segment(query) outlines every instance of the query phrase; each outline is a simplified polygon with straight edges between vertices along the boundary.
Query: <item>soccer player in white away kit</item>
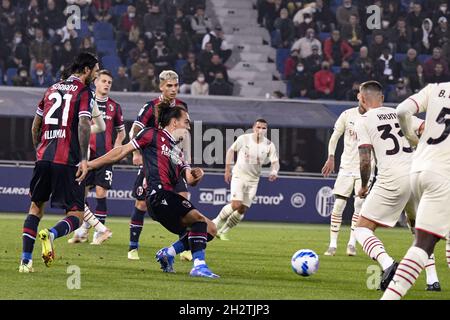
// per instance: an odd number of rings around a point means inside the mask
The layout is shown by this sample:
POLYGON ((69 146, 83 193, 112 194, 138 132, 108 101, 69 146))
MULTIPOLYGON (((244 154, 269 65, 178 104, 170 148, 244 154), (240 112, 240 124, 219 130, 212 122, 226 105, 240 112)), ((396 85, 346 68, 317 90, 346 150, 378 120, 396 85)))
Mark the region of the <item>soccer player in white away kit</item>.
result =
POLYGON ((225 180, 229 184, 231 179, 231 203, 223 207, 219 214, 213 221, 216 225, 218 231, 216 236, 222 240, 228 240, 226 233, 243 219, 245 213, 251 205, 257 191, 262 165, 271 162, 271 171, 269 175, 269 181, 275 181, 280 167, 276 149, 274 144, 265 137, 268 125, 266 120, 262 119, 257 119, 253 126, 253 133, 240 135, 228 150, 226 155, 225 180), (235 152, 239 153, 231 176, 231 164, 233 161, 235 152))
MULTIPOLYGON (((357 195, 364 198, 367 194, 371 168, 371 153, 373 149, 378 170, 377 179, 366 199, 361 209, 360 216, 356 226, 355 233, 356 238, 368 256, 379 263, 383 270, 383 275, 381 280, 380 289, 384 291, 392 278, 398 265, 386 251, 383 244, 374 234, 375 229, 380 226, 389 227, 395 226, 403 210, 407 211, 409 217, 415 217, 416 204, 412 196, 409 178, 413 150, 401 132, 395 109, 382 106, 384 97, 382 93, 382 87, 377 81, 369 81, 361 84, 360 97, 360 102, 367 111, 356 124, 356 129, 360 158, 361 188, 357 195)), ((430 259, 427 281, 438 282, 433 258, 426 258, 425 263, 430 259)), ((415 117, 412 122, 413 131, 419 131, 424 121, 415 117)))
POLYGON ((330 241, 328 250, 323 255, 332 256, 336 255, 338 237, 342 221, 342 216, 348 199, 354 190, 355 194, 354 203, 354 212, 352 218, 350 238, 347 247, 347 253, 350 257, 356 255, 356 239, 354 236, 354 229, 359 216, 360 209, 364 200, 356 195, 361 187, 361 182, 359 168, 359 156, 355 128, 355 124, 366 111, 360 104, 358 107, 352 108, 345 111, 339 116, 334 126, 334 130, 329 142, 328 149, 328 158, 322 169, 322 173, 324 177, 328 177, 334 171, 335 165, 335 150, 340 137, 344 133, 344 150, 341 156, 341 161, 337 179, 334 186, 333 192, 335 196, 335 200, 331 216, 330 225, 330 241))
MULTIPOLYGON (((400 264, 394 276, 382 298, 384 300, 396 300, 401 299, 415 282, 427 262, 429 256, 433 254, 436 243, 447 235, 450 229, 450 211, 449 207, 450 199, 450 140, 448 136, 450 132, 450 121, 448 117, 450 110, 447 106, 450 93, 450 82, 436 84, 430 84, 420 91, 404 101, 398 106, 397 111, 403 132, 412 145, 418 145, 413 159, 410 182, 413 194, 419 201, 417 213, 415 240, 413 245, 407 252, 400 264), (411 128, 411 120, 413 114, 426 111, 425 129, 419 140, 411 128)), ((447 241, 447 263, 450 253, 449 243, 447 241)))

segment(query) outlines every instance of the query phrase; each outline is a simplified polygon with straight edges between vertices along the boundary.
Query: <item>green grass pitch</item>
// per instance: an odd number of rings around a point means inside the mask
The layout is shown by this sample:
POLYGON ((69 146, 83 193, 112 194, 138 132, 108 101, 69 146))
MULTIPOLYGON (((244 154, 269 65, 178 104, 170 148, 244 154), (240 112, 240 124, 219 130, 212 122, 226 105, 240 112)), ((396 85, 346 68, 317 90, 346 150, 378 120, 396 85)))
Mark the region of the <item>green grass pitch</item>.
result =
MULTIPOLYGON (((22 245, 21 237, 24 214, 0 214, 0 299, 179 299, 205 299, 209 300, 248 299, 254 300, 309 299, 323 300, 334 299, 363 300, 381 298, 381 292, 367 289, 367 281, 372 274, 367 274, 367 267, 378 265, 366 256, 359 246, 357 257, 349 257, 344 254, 350 226, 343 226, 340 236, 338 252, 334 257, 322 256, 328 244, 328 226, 318 225, 243 222, 229 233, 231 241, 215 240, 209 243, 206 256, 210 268, 222 277, 218 279, 202 279, 189 277, 191 263, 181 261, 177 258, 175 265, 176 274, 163 273, 153 257, 157 250, 173 242, 177 238, 147 216, 141 238, 140 261, 127 261, 129 229, 128 225, 129 219, 109 217, 107 223, 113 232, 113 237, 101 246, 85 244, 69 245, 66 237, 55 240, 57 259, 50 268, 45 267, 40 257, 41 248, 40 241, 36 241, 33 259, 35 274, 19 274, 18 269, 22 245), (290 260, 293 253, 302 248, 313 249, 320 257, 320 267, 318 273, 307 278, 296 275, 291 269, 290 260), (67 273, 69 267, 74 265, 80 268, 80 289, 68 289, 67 282, 72 273, 67 273)), ((407 295, 407 299, 435 299, 450 300, 450 275, 445 259, 445 243, 441 241, 436 248, 436 263, 443 292, 425 292, 425 272, 422 273, 415 286, 407 295)), ((380 229, 377 234, 395 259, 401 259, 412 242, 412 237, 407 229, 395 228, 390 230, 380 229)), ((61 216, 45 216, 38 229, 52 226, 61 216)))

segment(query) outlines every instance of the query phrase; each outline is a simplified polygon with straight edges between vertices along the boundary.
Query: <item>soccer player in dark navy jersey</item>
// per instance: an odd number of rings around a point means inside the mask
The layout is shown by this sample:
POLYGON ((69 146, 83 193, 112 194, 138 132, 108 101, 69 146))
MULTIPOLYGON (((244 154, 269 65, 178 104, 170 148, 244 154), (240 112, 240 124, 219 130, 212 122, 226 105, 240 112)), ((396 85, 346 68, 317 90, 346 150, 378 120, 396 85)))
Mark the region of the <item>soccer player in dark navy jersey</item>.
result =
POLYGON ((59 82, 48 88, 38 106, 32 127, 32 136, 37 158, 30 185, 31 205, 23 229, 23 250, 21 263, 19 268, 19 272, 33 272, 32 261, 32 255, 39 222, 43 215, 45 203, 50 199, 52 207, 63 208, 66 212, 66 218, 60 221, 52 229, 44 229, 39 232, 39 237, 42 242, 42 258, 48 267, 55 258, 53 246, 53 240, 66 235, 78 228, 83 218, 84 210, 84 183, 76 182, 76 175, 82 181, 88 173, 87 166, 92 104, 92 94, 88 87, 99 68, 97 58, 90 53, 80 53, 71 67, 72 75, 67 79, 59 82))
MULTIPOLYGON (((179 81, 177 73, 171 70, 166 70, 161 72, 159 76, 161 95, 157 98, 146 103, 141 109, 130 131, 130 140, 134 138, 141 129, 148 127, 158 127, 158 116, 155 106, 162 101, 167 102, 169 107, 173 107, 176 105, 181 106, 188 110, 186 103, 176 98, 179 87, 179 81)), ((133 190, 133 197, 136 199, 134 211, 131 217, 130 224, 130 242, 129 246, 128 259, 133 260, 139 260, 138 249, 140 235, 143 227, 144 219, 147 208, 145 202, 145 188, 146 180, 142 168, 142 155, 138 149, 133 154, 133 164, 140 166, 133 190)), ((188 191, 184 180, 181 176, 174 191, 188 199, 188 191)))
POLYGON ((137 136, 126 145, 115 148, 107 154, 88 163, 90 170, 119 161, 135 150, 141 150, 143 158, 143 167, 147 181, 146 192, 146 205, 151 217, 162 224, 166 229, 180 237, 177 241, 170 246, 157 251, 156 258, 164 272, 173 272, 174 256, 187 249, 191 250, 194 262, 190 275, 200 277, 217 278, 218 276, 209 270, 205 262, 205 252, 207 241, 212 240, 216 233, 214 225, 206 223, 208 219, 195 208, 190 201, 175 192, 178 181, 182 175, 190 186, 194 186, 202 179, 204 172, 199 168, 191 168, 184 158, 183 153, 178 146, 179 139, 186 136, 187 132, 190 128, 190 122, 188 114, 184 107, 177 106, 170 108, 161 103, 157 106, 159 128, 146 128, 139 132, 137 136))

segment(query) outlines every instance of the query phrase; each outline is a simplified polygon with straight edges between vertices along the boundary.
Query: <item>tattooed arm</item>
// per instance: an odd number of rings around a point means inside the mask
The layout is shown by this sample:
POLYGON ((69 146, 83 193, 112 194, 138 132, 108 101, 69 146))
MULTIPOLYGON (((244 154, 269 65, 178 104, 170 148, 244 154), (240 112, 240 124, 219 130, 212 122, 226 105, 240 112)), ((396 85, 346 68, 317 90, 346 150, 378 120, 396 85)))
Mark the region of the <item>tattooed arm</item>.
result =
POLYGON ((76 176, 78 177, 77 181, 79 182, 83 181, 86 176, 88 172, 87 162, 87 158, 89 146, 90 134, 91 133, 90 118, 82 115, 79 119, 78 131, 78 135, 80 147, 81 162, 78 169, 76 176))
POLYGON ((370 179, 371 169, 371 154, 372 146, 370 145, 363 145, 359 147, 360 168, 361 182, 361 188, 358 194, 362 198, 366 196, 368 189, 368 183, 370 179))
POLYGON ((37 149, 38 146, 40 142, 41 137, 42 121, 42 117, 38 115, 35 115, 32 126, 32 139, 34 148, 37 149))

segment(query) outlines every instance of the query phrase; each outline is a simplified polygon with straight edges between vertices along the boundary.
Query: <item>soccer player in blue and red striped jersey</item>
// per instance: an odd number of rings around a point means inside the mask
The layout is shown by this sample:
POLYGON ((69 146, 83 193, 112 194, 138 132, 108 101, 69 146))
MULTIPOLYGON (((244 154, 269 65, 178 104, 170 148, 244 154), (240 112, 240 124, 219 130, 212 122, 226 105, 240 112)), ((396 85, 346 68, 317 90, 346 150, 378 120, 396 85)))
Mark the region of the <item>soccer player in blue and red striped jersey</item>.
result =
MULTIPOLYGON (((95 95, 96 102, 105 124, 105 130, 101 132, 91 134, 90 141, 90 161, 105 154, 114 147, 122 145, 126 135, 121 106, 109 96, 113 80, 112 74, 107 70, 100 70, 95 81, 96 90, 95 95), (116 136, 114 141, 115 132, 116 136)), ((111 189, 113 175, 112 166, 106 166, 89 173, 86 179, 86 184, 87 188, 95 187, 97 204, 95 212, 95 217, 101 222, 95 225, 95 231, 92 243, 98 245, 109 238, 112 234, 110 230, 104 226, 107 214, 107 204, 106 202, 107 190, 111 189)), ((77 243, 87 241, 89 229, 91 228, 91 224, 88 218, 93 216, 88 206, 85 213, 85 222, 80 228, 75 231, 72 239, 69 239, 69 243, 77 243)))
MULTIPOLYGON (((134 138, 141 129, 148 127, 158 127, 157 123, 158 119, 156 105, 161 102, 168 102, 168 107, 173 107, 176 105, 181 106, 188 110, 186 103, 176 98, 179 87, 179 79, 176 72, 169 70, 165 70, 159 74, 161 95, 158 98, 148 102, 142 107, 135 122, 134 122, 129 134, 130 140, 134 138)), ((128 259, 133 260, 139 260, 138 249, 140 236, 143 226, 145 214, 147 210, 144 191, 146 182, 144 173, 142 169, 142 155, 138 149, 133 154, 133 164, 140 167, 134 186, 132 195, 136 199, 135 206, 130 223, 130 242, 129 246, 128 259)), ((175 191, 184 197, 189 198, 185 180, 181 177, 176 187, 175 191)))
POLYGON ((73 74, 67 79, 59 82, 48 88, 38 106, 32 128, 32 136, 37 159, 30 184, 31 205, 23 229, 23 250, 21 263, 19 268, 19 272, 33 272, 32 261, 32 256, 38 225, 42 217, 45 203, 50 199, 52 207, 66 209, 66 218, 60 221, 51 229, 44 229, 39 232, 39 236, 42 242, 42 257, 46 266, 50 266, 55 257, 53 245, 53 240, 66 235, 78 228, 83 218, 84 210, 84 183, 76 182, 76 175, 83 180, 87 174, 87 158, 89 145, 90 127, 92 104, 92 94, 89 88, 89 84, 94 78, 99 67, 97 58, 90 53, 81 53, 76 58, 71 68, 73 74))
POLYGON ((191 168, 184 158, 183 153, 178 146, 180 138, 185 137, 190 127, 190 122, 188 114, 184 107, 177 106, 170 108, 161 103, 157 107, 159 128, 145 128, 133 139, 127 144, 116 148, 101 157, 89 162, 89 168, 94 169, 119 161, 135 150, 142 150, 144 170, 147 182, 146 199, 147 208, 152 218, 162 224, 166 229, 180 237, 177 241, 170 246, 157 251, 156 258, 164 272, 174 272, 173 267, 175 255, 180 253, 187 249, 191 250, 194 262, 190 275, 197 277, 217 278, 219 276, 210 271, 205 261, 205 252, 207 241, 212 240, 217 231, 214 225, 208 223, 208 219, 195 208, 190 201, 175 192, 178 181, 182 175, 190 186, 194 186, 202 179, 204 172, 199 168, 191 168))

